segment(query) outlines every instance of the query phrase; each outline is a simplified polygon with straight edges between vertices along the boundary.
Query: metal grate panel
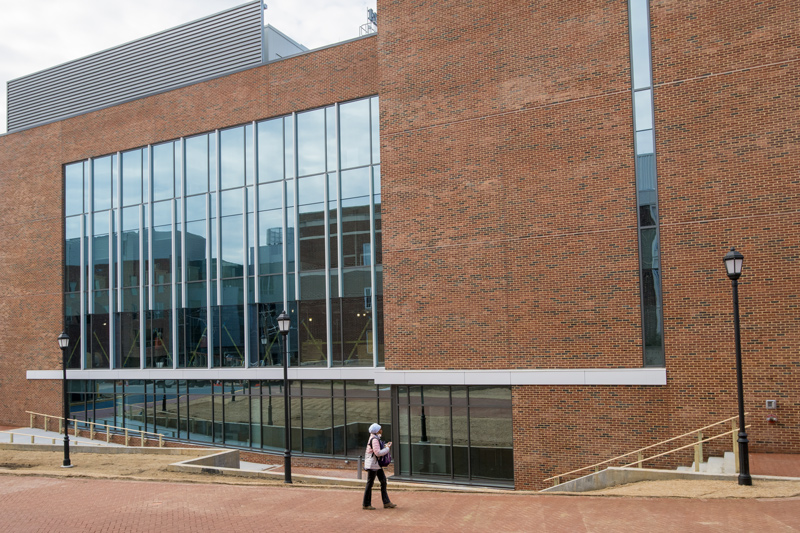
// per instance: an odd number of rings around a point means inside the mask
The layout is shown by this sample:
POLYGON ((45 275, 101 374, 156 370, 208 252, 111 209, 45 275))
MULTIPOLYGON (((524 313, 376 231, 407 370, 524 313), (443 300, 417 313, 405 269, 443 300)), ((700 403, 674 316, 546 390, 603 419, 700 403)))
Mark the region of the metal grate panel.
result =
POLYGON ((8 131, 13 132, 95 110, 258 65, 262 63, 262 0, 257 0, 192 22, 8 82, 8 131))

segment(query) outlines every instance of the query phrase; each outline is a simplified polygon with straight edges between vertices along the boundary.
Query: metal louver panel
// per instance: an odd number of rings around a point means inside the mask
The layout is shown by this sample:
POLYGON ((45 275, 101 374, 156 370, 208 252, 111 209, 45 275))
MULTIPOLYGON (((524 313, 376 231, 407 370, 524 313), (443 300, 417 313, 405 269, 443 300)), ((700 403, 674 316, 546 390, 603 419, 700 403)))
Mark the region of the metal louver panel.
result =
POLYGON ((8 82, 8 131, 13 132, 103 108, 258 65, 262 62, 263 39, 262 0, 252 2, 94 54, 26 76, 8 82))
POLYGON ((637 156, 636 173, 637 186, 639 191, 654 190, 656 189, 656 179, 655 158, 655 154, 648 154, 637 156))

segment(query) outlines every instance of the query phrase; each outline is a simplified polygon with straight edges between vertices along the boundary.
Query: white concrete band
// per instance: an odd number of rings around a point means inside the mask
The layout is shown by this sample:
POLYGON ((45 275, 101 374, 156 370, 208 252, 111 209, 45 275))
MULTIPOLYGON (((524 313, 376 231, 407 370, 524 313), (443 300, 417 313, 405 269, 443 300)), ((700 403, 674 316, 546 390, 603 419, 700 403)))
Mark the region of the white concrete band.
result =
MULTIPOLYGON (((296 368, 289 368, 288 377, 292 380, 373 380, 380 385, 600 385, 637 385, 666 386, 666 368, 582 369, 483 370, 429 370, 395 371, 369 367, 359 368, 296 368)), ((67 370, 67 378, 73 380, 283 380, 282 367, 269 368, 229 369, 177 369, 67 370)), ((60 380, 62 375, 60 370, 27 370, 27 380, 60 380)))

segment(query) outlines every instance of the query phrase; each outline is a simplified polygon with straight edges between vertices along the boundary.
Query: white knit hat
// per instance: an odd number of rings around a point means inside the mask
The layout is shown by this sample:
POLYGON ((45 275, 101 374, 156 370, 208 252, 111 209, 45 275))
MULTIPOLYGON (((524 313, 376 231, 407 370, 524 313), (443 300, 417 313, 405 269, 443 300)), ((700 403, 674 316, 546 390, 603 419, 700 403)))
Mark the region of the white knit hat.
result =
POLYGON ((372 434, 377 434, 380 430, 381 432, 381 427, 379 424, 375 423, 373 423, 369 428, 369 432, 372 434))

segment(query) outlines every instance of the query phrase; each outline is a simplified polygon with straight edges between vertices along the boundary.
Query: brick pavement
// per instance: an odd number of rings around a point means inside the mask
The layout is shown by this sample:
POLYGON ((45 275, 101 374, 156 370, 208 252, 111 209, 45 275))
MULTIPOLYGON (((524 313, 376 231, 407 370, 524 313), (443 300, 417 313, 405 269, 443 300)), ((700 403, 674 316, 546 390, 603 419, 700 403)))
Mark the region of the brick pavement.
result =
POLYGON ((399 508, 392 510, 361 511, 359 490, 313 489, 297 487, 267 487, 78 479, 62 479, 28 476, 0 476, 0 528, 15 533, 54 531, 62 533, 163 531, 175 532, 230 531, 240 533, 255 531, 344 531, 378 529, 394 531, 542 531, 547 532, 574 531, 752 531, 769 532, 800 531, 800 498, 760 500, 710 500, 549 496, 513 493, 503 494, 482 494, 405 492, 393 494, 399 508))

